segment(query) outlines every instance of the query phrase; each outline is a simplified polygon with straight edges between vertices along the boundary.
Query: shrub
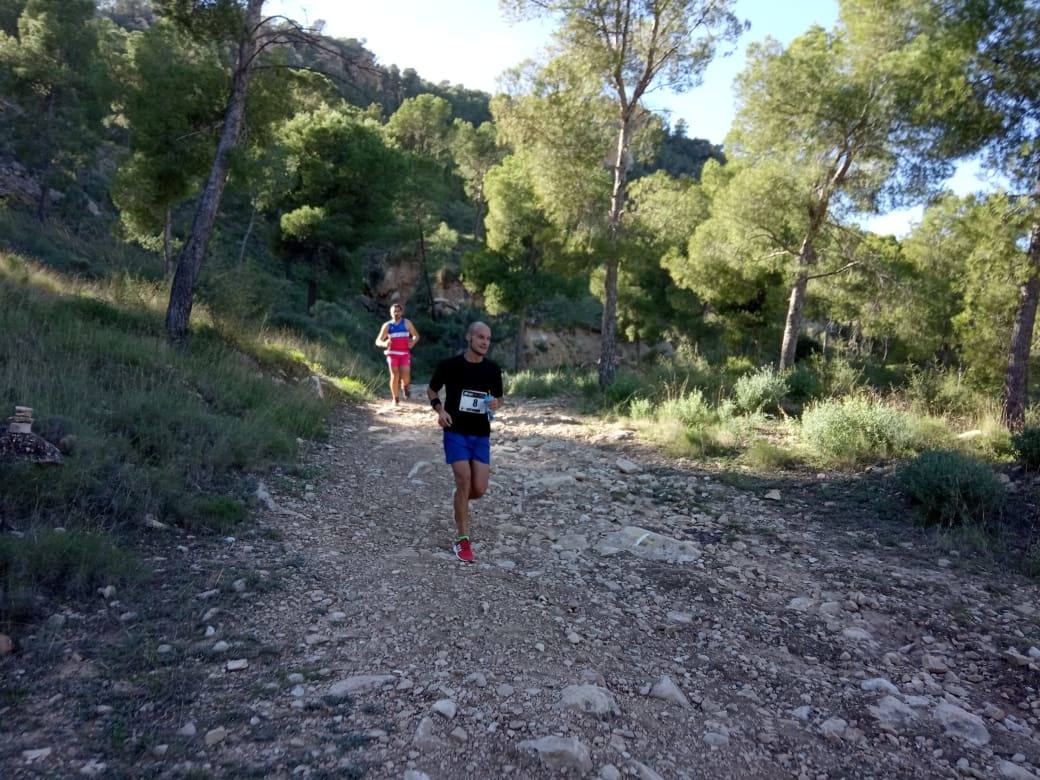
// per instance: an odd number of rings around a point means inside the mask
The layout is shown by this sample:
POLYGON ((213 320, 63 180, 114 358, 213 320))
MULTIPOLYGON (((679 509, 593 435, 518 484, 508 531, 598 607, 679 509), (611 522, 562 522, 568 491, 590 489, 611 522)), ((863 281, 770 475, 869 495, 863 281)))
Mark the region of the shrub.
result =
POLYGON ((642 375, 626 371, 617 374, 612 384, 606 388, 603 394, 603 400, 606 406, 617 408, 624 413, 635 399, 651 395, 650 388, 651 383, 642 375))
POLYGON ((954 438, 949 426, 945 419, 929 416, 920 416, 908 415, 910 428, 909 435, 914 449, 919 450, 949 448, 953 446, 954 438))
POLYGON ((749 446, 745 453, 745 460, 754 468, 765 471, 772 471, 781 470, 797 463, 797 457, 789 450, 762 439, 755 439, 749 446))
POLYGON ((779 408, 780 402, 788 392, 787 375, 777 373, 773 368, 768 366, 742 376, 734 383, 733 398, 737 410, 743 413, 753 413, 765 410, 774 410, 779 408))
POLYGON ((506 375, 506 394, 534 398, 545 398, 560 395, 577 395, 585 393, 589 388, 594 388, 596 384, 596 377, 590 373, 563 369, 555 369, 546 371, 526 370, 506 375))
MULTIPOLYGON (((971 429, 957 438, 957 448, 988 461, 1010 461, 1016 457, 1012 435, 1001 421, 998 411, 994 410, 971 422, 971 429)), ((934 447, 937 449, 945 447, 934 447)))
POLYGON ((854 366, 845 358, 833 358, 828 360, 814 356, 813 362, 821 376, 824 389, 823 394, 830 398, 841 398, 860 393, 866 384, 863 372, 854 366))
POLYGON ((1010 438, 1016 457, 1030 470, 1040 470, 1040 427, 1027 427, 1010 438))
POLYGON ((144 571, 133 554, 121 548, 107 535, 80 531, 58 532, 50 530, 21 537, 0 535, 0 620, 20 621, 31 617, 34 603, 43 595, 62 597, 79 597, 91 594, 97 587, 137 580, 144 576, 144 571))
POLYGON ((742 355, 728 355, 725 359, 720 367, 716 369, 727 379, 731 382, 740 377, 755 370, 755 364, 750 357, 742 355))
POLYGON ((821 396, 824 391, 824 381, 818 370, 804 362, 798 364, 787 376, 787 399, 796 404, 803 405, 821 396))
POLYGON ((923 453, 900 468, 897 473, 897 480, 902 490, 918 508, 921 518, 927 523, 949 526, 959 523, 983 523, 999 514, 1005 498, 1003 485, 990 468, 973 457, 951 450, 932 450, 923 453))
POLYGON ((1023 572, 1028 576, 1040 580, 1040 539, 1037 539, 1023 556, 1022 565, 1023 572))
POLYGON ((173 513, 178 516, 179 521, 187 530, 199 532, 227 533, 246 520, 249 512, 243 503, 222 495, 206 494, 193 498, 175 509, 173 513))
POLYGON ((910 371, 906 381, 905 396, 914 407, 926 412, 948 416, 970 416, 981 412, 986 403, 985 398, 966 383, 958 372, 951 370, 917 368, 910 371))
POLYGON ((645 398, 638 398, 631 403, 629 409, 629 416, 635 420, 647 420, 652 421, 656 419, 657 409, 656 405, 649 399, 645 398))
POLYGON ((704 399, 700 390, 694 390, 683 395, 662 401, 656 408, 656 419, 674 419, 688 426, 702 425, 714 419, 715 415, 704 399))
POLYGON ((871 401, 863 397, 852 397, 837 401, 831 400, 818 403, 806 410, 801 421, 801 439, 807 448, 825 461, 852 465, 904 453, 912 448, 914 441, 912 421, 905 413, 893 407, 871 401))

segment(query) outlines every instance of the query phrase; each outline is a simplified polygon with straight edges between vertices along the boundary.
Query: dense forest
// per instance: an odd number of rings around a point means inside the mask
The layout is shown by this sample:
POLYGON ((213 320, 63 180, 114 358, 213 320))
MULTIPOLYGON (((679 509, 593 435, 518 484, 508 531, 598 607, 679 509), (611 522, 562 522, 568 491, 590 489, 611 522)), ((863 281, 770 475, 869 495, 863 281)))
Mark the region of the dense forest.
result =
POLYGON ((310 373, 348 393, 370 392, 380 365, 369 345, 390 300, 404 299, 425 340, 419 371, 456 348, 464 324, 479 316, 492 322, 515 392, 568 392, 644 426, 682 452, 755 458, 770 468, 793 462, 856 464, 938 450, 973 460, 1040 462, 1037 412, 1029 384, 1040 276, 1040 6, 1035 0, 842 0, 834 28, 811 27, 786 45, 747 27, 730 2, 639 3, 502 0, 510 17, 549 16, 557 26, 543 57, 505 73, 500 95, 425 80, 414 70, 383 63, 360 42, 265 13, 263 0, 0 0, 0 240, 3 244, 0 370, 6 402, 44 408, 55 442, 78 428, 80 460, 57 479, 4 466, 0 511, 15 519, 67 516, 124 519, 145 509, 167 519, 239 511, 222 502, 242 472, 270 458, 291 457, 297 438, 319 433, 323 411, 301 398, 295 418, 244 374, 217 384, 214 371, 239 371, 226 349, 294 380, 310 373), (735 82, 737 113, 724 145, 713 145, 645 107, 655 89, 687 90, 699 83, 712 59, 747 45, 747 63, 735 82), (594 332, 599 349, 540 373, 528 371, 551 333, 594 332), (925 205, 924 217, 902 238, 866 231, 863 217, 908 205, 925 205), (980 159, 998 188, 965 197, 943 190, 952 170, 966 159, 980 159), (43 342, 10 333, 31 332, 42 318, 66 323, 43 342), (45 290, 64 290, 72 304, 57 311, 45 290), (124 363, 107 375, 97 367, 122 350, 124 363), (149 336, 148 347, 123 342, 136 327, 149 336), (80 389, 41 384, 43 376, 62 376, 80 389))
POLYGON ((1003 399, 1003 419, 1013 430, 1023 426, 1038 285, 1035 58, 1031 2, 945 5, 939 3, 844 3, 836 29, 810 29, 784 48, 767 37, 753 45, 737 86, 739 112, 723 151, 644 109, 644 92, 665 83, 678 90, 694 84, 717 51, 734 44, 745 30, 725 4, 680 3, 665 10, 635 10, 625 38, 603 27, 598 3, 505 4, 508 13, 552 12, 560 17, 559 44, 550 60, 518 66, 500 96, 425 81, 413 70, 383 65, 356 40, 331 38, 281 17, 265 19, 262 2, 5 1, 2 20, 3 138, 9 208, 31 197, 37 220, 57 219, 76 232, 98 231, 156 252, 172 285, 167 323, 170 339, 186 339, 199 272, 207 262, 280 263, 285 277, 307 282, 305 306, 276 312, 283 320, 304 320, 320 305, 371 293, 371 264, 408 256, 422 270, 411 308, 436 318, 434 283, 460 279, 468 299, 511 321, 518 335, 548 307, 582 312, 601 332, 600 385, 614 381, 616 338, 653 345, 690 343, 709 353, 743 354, 787 372, 799 356, 833 347, 878 366, 899 364, 948 370, 973 388, 1003 399), (868 233, 856 218, 894 205, 928 203, 927 215, 903 241, 868 233), (981 154, 1003 190, 958 198, 940 189, 958 159, 981 154))

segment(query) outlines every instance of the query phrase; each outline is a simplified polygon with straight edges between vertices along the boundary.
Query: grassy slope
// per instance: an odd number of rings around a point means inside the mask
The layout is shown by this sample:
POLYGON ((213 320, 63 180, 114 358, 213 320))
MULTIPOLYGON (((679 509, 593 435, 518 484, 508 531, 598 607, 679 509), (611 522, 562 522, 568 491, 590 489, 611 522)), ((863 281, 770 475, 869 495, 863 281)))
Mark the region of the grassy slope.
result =
MULTIPOLYGON (((378 366, 329 328, 318 328, 319 339, 265 328, 261 322, 217 317, 205 304, 195 307, 193 340, 185 352, 168 347, 163 332, 166 285, 150 276, 139 255, 110 241, 89 242, 3 214, 0 224, 0 296, 0 422, 19 404, 33 407, 40 434, 73 445, 63 467, 43 469, 23 464, 0 464, 0 544, 0 621, 27 617, 42 594, 89 592, 101 583, 135 578, 141 571, 122 547, 133 544, 131 530, 147 515, 195 531, 225 532, 245 517, 255 471, 294 459, 299 439, 321 438, 333 399, 318 399, 301 381, 313 373, 325 375, 340 395, 365 396, 376 380, 378 366)), ((251 287, 263 286, 265 274, 253 268, 251 287)))

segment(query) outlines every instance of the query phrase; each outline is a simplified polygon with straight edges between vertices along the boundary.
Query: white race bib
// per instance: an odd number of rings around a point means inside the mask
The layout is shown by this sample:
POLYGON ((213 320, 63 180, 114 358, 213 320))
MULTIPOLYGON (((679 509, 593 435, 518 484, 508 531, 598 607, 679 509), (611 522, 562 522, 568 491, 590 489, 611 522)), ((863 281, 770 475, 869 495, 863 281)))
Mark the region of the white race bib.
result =
POLYGON ((485 393, 481 392, 463 389, 459 404, 459 411, 462 412, 480 414, 486 414, 485 393))

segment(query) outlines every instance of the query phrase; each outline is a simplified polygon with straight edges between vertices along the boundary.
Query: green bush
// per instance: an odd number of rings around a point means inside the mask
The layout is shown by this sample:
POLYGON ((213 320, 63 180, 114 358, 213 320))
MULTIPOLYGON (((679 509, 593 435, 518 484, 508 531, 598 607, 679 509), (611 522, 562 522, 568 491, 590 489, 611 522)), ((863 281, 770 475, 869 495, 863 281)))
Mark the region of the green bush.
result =
POLYGON ((696 389, 681 396, 664 400, 656 408, 656 419, 674 419, 688 426, 696 426, 703 425, 711 421, 717 416, 706 402, 701 391, 696 389))
POLYGON ((80 597, 92 594, 96 588, 111 584, 117 585, 142 579, 145 572, 133 554, 121 548, 108 535, 78 531, 59 532, 48 530, 20 537, 9 535, 0 536, 0 621, 21 621, 32 617, 35 602, 42 596, 67 597, 80 597))
POLYGON ((778 409, 781 401, 788 392, 788 384, 786 375, 778 373, 768 366, 742 376, 735 383, 733 389, 733 400, 736 408, 739 412, 747 414, 763 411, 773 411, 778 409))
POLYGON ((772 471, 781 470, 793 465, 797 462, 797 457, 789 450, 762 439, 754 439, 744 454, 744 458, 751 467, 764 471, 772 471))
POLYGON ((659 402, 643 397, 634 398, 629 405, 628 414, 632 419, 656 422, 676 422, 686 427, 702 426, 715 420, 717 415, 705 401, 700 390, 695 389, 682 395, 668 398, 659 402))
POLYGON ((903 491, 917 508, 923 522, 948 526, 960 523, 984 523, 998 515, 1004 503, 1005 495, 1003 485, 990 468, 975 458, 953 450, 931 450, 920 454, 917 458, 901 466, 897 473, 897 481, 903 491))
POLYGON ((1020 432, 1012 435, 1011 440, 1016 457, 1030 470, 1040 470, 1040 427, 1028 427, 1020 432))
POLYGON ((1025 574, 1036 579, 1040 580, 1040 539, 1037 539, 1025 553, 1022 562, 1022 569, 1025 574))
POLYGON ((596 376, 590 373, 564 369, 542 370, 526 370, 506 375, 506 394, 532 398, 545 398, 563 395, 582 395, 596 386, 596 376))
POLYGON ((907 415, 910 427, 909 438, 912 442, 911 446, 915 451, 937 449, 944 449, 953 447, 956 441, 948 424, 944 419, 925 415, 907 415))
POLYGON ((248 515, 248 511, 244 503, 222 495, 204 494, 186 500, 171 509, 171 513, 176 517, 180 525, 190 531, 197 532, 228 533, 245 521, 248 515))
POLYGON ((627 371, 616 374, 614 381, 603 393, 602 400, 606 406, 615 408, 622 412, 626 411, 635 399, 651 396, 653 384, 640 374, 627 371))
POLYGON ((986 399, 966 382, 957 371, 935 368, 912 368, 908 374, 905 385, 905 396, 912 406, 924 412, 946 416, 954 416, 963 417, 975 415, 985 411, 986 399))
POLYGON ((801 423, 801 440, 808 450, 826 462, 851 465, 907 453, 915 444, 912 421, 907 414, 895 408, 860 397, 851 397, 846 399, 824 401, 810 406, 803 415, 801 423))
POLYGON ((821 356, 813 356, 812 363, 822 379, 824 396, 835 399, 855 395, 861 392, 866 385, 864 372, 850 363, 847 359, 840 357, 826 359, 821 356))
POLYGON ((820 397, 824 391, 824 381, 818 370, 805 362, 800 362, 787 375, 787 400, 799 405, 803 405, 820 397))

